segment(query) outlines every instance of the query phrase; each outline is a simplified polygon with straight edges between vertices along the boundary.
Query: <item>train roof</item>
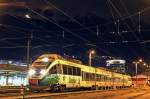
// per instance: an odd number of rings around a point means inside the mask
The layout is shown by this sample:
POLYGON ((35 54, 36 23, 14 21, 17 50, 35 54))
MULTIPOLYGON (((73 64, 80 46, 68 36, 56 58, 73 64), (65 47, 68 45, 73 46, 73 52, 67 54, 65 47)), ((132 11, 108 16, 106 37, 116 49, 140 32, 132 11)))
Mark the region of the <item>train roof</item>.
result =
POLYGON ((38 59, 41 59, 45 57, 52 59, 59 59, 68 61, 73 62, 80 64, 82 64, 82 61, 81 61, 77 59, 67 57, 65 58, 57 54, 45 54, 41 55, 38 59))
POLYGON ((110 72, 112 72, 119 75, 125 75, 130 76, 126 74, 117 73, 110 70, 106 68, 100 67, 95 67, 82 64, 82 62, 80 60, 72 59, 63 58, 63 57, 57 54, 44 54, 39 57, 40 58, 44 58, 45 57, 52 58, 53 56, 54 59, 64 63, 72 65, 77 67, 81 67, 86 70, 87 70, 87 69, 91 71, 95 71, 95 68, 98 70, 110 72))
POLYGON ((85 65, 72 62, 65 60, 56 60, 59 62, 66 64, 68 64, 73 66, 80 67, 85 71, 91 72, 95 72, 95 68, 97 72, 98 71, 106 72, 104 74, 109 75, 110 72, 112 72, 116 75, 119 75, 115 77, 118 77, 124 75, 128 76, 130 75, 118 73, 111 71, 108 69, 101 67, 97 67, 89 66, 85 65), (107 71, 107 74, 106 73, 107 71))
POLYGON ((39 57, 39 58, 43 58, 46 57, 51 58, 52 57, 58 59, 63 59, 63 57, 57 54, 44 54, 40 56, 39 57))
POLYGON ((109 69, 102 67, 93 67, 95 68, 104 70, 111 71, 109 69))

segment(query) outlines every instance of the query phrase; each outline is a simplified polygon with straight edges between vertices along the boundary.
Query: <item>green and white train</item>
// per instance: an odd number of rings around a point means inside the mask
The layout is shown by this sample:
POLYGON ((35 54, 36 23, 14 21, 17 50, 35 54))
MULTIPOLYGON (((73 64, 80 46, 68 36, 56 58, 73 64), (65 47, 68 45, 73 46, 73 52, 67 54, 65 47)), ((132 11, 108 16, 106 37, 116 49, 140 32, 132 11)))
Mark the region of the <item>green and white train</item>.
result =
POLYGON ((66 89, 105 89, 122 88, 126 88, 131 86, 132 85, 131 76, 123 74, 112 72, 103 68, 97 68, 89 66, 83 65, 80 61, 76 60, 69 60, 65 59, 60 56, 56 54, 43 54, 45 55, 41 55, 38 59, 34 61, 28 72, 28 74, 30 89, 38 91, 43 90, 62 91, 66 89))

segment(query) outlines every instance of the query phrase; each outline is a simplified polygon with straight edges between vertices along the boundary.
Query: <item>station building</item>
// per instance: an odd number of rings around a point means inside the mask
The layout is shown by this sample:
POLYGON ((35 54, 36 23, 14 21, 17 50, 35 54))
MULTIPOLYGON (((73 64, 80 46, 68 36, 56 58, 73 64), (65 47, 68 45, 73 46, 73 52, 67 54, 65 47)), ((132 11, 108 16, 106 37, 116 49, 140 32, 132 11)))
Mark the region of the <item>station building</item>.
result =
POLYGON ((140 75, 134 76, 132 78, 132 82, 134 87, 145 87, 148 83, 149 76, 141 74, 140 75))
POLYGON ((28 83, 27 74, 27 69, 28 71, 27 66, 25 63, 18 62, 16 61, 0 60, 0 61, 0 86, 14 86, 27 85, 28 83))

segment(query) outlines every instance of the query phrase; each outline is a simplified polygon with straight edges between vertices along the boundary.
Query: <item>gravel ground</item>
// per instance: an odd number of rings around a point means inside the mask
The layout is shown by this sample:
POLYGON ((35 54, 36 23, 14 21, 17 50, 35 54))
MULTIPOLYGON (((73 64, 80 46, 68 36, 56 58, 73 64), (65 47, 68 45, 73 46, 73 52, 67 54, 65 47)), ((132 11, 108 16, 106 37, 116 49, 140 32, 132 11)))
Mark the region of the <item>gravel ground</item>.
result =
MULTIPOLYGON (((148 86, 147 88, 139 89, 129 89, 123 90, 107 91, 103 91, 91 93, 88 92, 84 93, 83 92, 75 94, 67 94, 67 95, 65 94, 56 96, 44 97, 44 98, 40 96, 55 94, 60 94, 58 93, 36 93, 28 95, 27 96, 28 98, 26 99, 149 99, 150 95, 150 89, 148 86), (32 98, 30 97, 34 97, 37 96, 40 98, 32 98)), ((12 99, 21 98, 21 96, 11 96, 1 97, 0 95, 0 99, 12 99)))

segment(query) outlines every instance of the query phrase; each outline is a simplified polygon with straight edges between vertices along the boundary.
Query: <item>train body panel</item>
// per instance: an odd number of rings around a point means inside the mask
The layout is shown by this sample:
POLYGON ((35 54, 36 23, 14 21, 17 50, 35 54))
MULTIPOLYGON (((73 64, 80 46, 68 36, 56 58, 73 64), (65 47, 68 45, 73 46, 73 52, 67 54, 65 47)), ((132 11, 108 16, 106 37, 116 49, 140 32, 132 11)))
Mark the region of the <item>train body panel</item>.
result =
POLYGON ((60 56, 57 56, 55 53, 53 58, 53 55, 48 55, 48 54, 40 57, 32 64, 30 72, 33 68, 34 73, 30 73, 34 75, 29 75, 29 84, 35 88, 35 90, 37 85, 38 89, 40 85, 41 86, 47 86, 47 88, 45 87, 45 90, 51 86, 62 86, 66 88, 79 88, 98 87, 128 87, 132 85, 131 77, 128 75, 112 72, 103 68, 97 68, 80 64, 78 63, 68 61, 64 59, 60 56), (33 84, 33 82, 35 83, 37 84, 33 84), (42 62, 43 60, 44 62, 44 63, 42 62))

